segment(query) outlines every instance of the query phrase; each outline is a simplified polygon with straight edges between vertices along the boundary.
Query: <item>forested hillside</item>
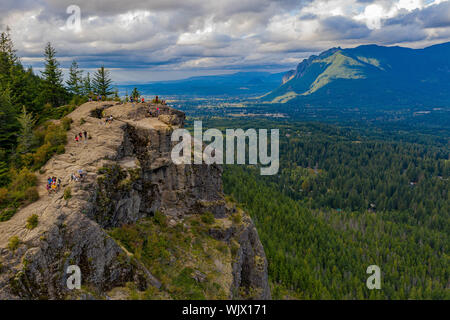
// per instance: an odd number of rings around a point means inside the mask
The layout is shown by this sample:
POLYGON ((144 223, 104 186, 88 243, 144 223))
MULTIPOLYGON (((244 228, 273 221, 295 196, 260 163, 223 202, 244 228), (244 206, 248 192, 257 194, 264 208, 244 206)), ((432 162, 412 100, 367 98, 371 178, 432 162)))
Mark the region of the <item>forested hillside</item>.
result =
MULTIPOLYGON (((391 299, 448 299, 450 212, 449 177, 450 173, 449 146, 438 142, 440 138, 423 136, 415 142, 407 135, 386 135, 368 130, 313 123, 285 123, 281 126, 280 173, 274 176, 259 176, 259 168, 233 165, 226 167, 224 174, 225 191, 231 195, 249 211, 256 224, 268 258, 270 276, 274 287, 273 294, 276 299, 291 296, 308 299, 353 299, 368 298, 391 299), (380 266, 382 273, 382 290, 366 289, 366 268, 373 264, 380 266)), ((216 120, 207 125, 226 128, 227 122, 216 120)), ((241 121, 232 126, 253 127, 250 122, 241 121)), ((267 122, 265 126, 274 127, 274 122, 267 122)), ((257 125, 264 126, 261 120, 257 125)))
POLYGON ((97 95, 102 96, 103 100, 113 93, 109 73, 102 67, 98 70, 91 81, 89 72, 85 77, 74 60, 69 69, 68 79, 64 82, 62 70, 56 56, 57 52, 51 44, 47 43, 43 51, 44 70, 37 75, 31 67, 24 67, 16 52, 9 28, 5 30, 0 33, 0 221, 8 220, 17 211, 20 206, 36 201, 39 197, 36 187, 36 177, 33 172, 39 169, 55 154, 64 153, 64 146, 67 141, 66 131, 70 128, 71 120, 64 117, 82 103, 97 95))

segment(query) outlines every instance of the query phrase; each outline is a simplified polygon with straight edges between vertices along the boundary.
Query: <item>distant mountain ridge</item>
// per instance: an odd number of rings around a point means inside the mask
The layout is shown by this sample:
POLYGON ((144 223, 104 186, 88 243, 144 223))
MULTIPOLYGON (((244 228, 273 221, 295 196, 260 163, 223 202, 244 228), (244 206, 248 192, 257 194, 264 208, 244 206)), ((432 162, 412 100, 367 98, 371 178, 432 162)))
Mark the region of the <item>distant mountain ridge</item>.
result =
POLYGON ((167 81, 152 82, 147 84, 125 85, 120 86, 121 93, 124 94, 127 90, 129 95, 135 86, 143 95, 184 95, 205 97, 212 96, 258 96, 276 88, 282 83, 282 79, 284 72, 280 73, 258 72, 238 72, 231 74, 191 77, 186 79, 167 81))
POLYGON ((379 104, 400 105, 416 105, 427 104, 450 105, 450 42, 421 49, 415 49, 400 47, 387 47, 375 45, 365 45, 350 49, 333 48, 303 60, 295 70, 288 71, 283 77, 281 86, 265 95, 261 100, 277 103, 299 103, 328 105, 332 104, 350 106, 370 106, 379 104))

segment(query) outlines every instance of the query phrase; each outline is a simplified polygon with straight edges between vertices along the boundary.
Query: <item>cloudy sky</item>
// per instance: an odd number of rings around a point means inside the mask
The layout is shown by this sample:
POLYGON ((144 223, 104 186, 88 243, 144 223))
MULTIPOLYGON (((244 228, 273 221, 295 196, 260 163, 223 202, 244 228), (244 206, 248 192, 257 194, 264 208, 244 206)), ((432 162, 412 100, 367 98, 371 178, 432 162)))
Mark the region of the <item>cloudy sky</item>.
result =
POLYGON ((39 70, 42 66, 42 54, 45 43, 50 41, 58 51, 58 59, 66 69, 75 58, 84 70, 92 70, 102 64, 111 70, 116 83, 137 82, 183 78, 188 76, 227 73, 252 70, 278 72, 294 68, 303 58, 335 46, 352 47, 362 44, 398 45, 418 48, 450 40, 450 0, 445 0, 209 0, 0 0, 0 29, 10 26, 14 42, 24 65, 30 65, 39 70), (77 23, 77 11, 70 5, 76 5, 80 10, 81 23, 77 23))

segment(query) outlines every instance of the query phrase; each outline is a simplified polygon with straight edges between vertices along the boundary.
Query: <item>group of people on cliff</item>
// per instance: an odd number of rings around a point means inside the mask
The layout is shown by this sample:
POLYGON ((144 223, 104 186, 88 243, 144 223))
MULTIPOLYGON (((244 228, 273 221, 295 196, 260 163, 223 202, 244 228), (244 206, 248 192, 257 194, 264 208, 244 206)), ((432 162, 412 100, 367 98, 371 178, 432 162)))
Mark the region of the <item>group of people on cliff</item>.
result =
MULTIPOLYGON (((130 102, 134 104, 135 103, 145 103, 145 99, 144 97, 138 98, 140 97, 136 97, 130 96, 129 99, 130 102)), ((166 105, 166 101, 161 99, 159 99, 159 96, 155 96, 155 97, 151 102, 155 104, 157 104, 166 105)), ((128 101, 128 98, 125 100, 128 101)))
MULTIPOLYGON (((49 194, 58 192, 60 190, 62 182, 61 178, 53 176, 54 177, 48 177, 46 187, 46 189, 49 194)), ((79 169, 76 173, 72 173, 70 177, 70 181, 78 182, 83 180, 85 176, 85 174, 82 169, 79 169)))
POLYGON ((49 194, 53 193, 51 192, 55 193, 58 191, 59 191, 61 184, 61 179, 56 177, 48 177, 47 182, 46 189, 49 194))
POLYGON ((88 134, 86 130, 85 129, 82 133, 81 130, 79 133, 75 135, 75 141, 78 142, 83 140, 83 136, 84 138, 84 142, 86 143, 88 139, 88 134))
POLYGON ((89 102, 96 101, 102 101, 103 99, 104 98, 100 95, 99 95, 92 97, 93 96, 89 96, 88 100, 89 102))
POLYGON ((82 169, 80 169, 76 172, 78 173, 72 173, 70 179, 70 181, 73 181, 78 182, 84 179, 85 175, 82 169))
POLYGON ((140 103, 145 103, 145 98, 143 97, 142 96, 140 100, 138 97, 134 97, 130 96, 130 101, 131 103, 138 102, 136 103, 142 102, 140 103))

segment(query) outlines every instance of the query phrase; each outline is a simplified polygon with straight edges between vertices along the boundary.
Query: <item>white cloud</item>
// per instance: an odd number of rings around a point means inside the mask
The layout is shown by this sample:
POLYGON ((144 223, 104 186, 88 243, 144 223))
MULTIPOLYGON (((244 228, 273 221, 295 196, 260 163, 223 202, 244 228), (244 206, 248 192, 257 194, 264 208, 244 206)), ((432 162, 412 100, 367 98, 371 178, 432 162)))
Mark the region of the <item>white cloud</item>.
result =
POLYGON ((386 18, 388 17, 388 13, 383 9, 383 7, 377 4, 371 4, 367 6, 366 6, 363 13, 355 17, 356 20, 361 20, 366 22, 368 28, 373 29, 377 29, 381 28, 381 20, 382 18, 386 18))
POLYGON ((411 11, 415 9, 423 8, 424 6, 424 1, 422 0, 399 0, 396 6, 399 9, 405 9, 409 11, 411 11))
POLYGON ((112 0, 79 0, 77 4, 81 7, 82 29, 79 33, 64 28, 68 15, 65 10, 72 0, 3 0, 0 4, 0 27, 12 26, 12 34, 23 61, 37 67, 42 65, 42 52, 46 42, 51 41, 56 48, 61 61, 65 67, 74 57, 85 68, 94 68, 102 63, 111 68, 120 80, 137 73, 136 69, 159 76, 172 70, 189 74, 222 70, 263 69, 276 70, 292 68, 302 57, 336 46, 354 46, 367 43, 388 44, 405 44, 411 46, 418 46, 450 40, 450 6, 448 0, 330 0, 326 1, 316 0, 230 0, 214 1, 192 0, 136 0, 132 1, 112 0))

